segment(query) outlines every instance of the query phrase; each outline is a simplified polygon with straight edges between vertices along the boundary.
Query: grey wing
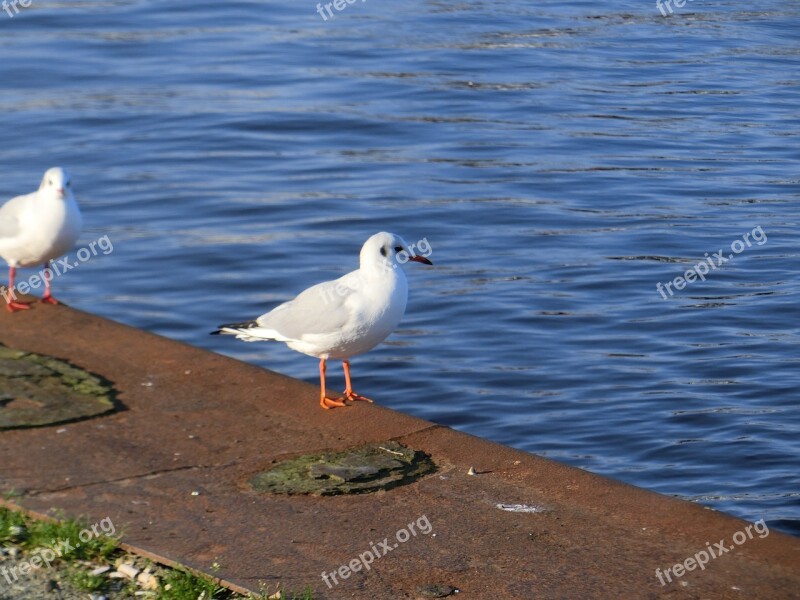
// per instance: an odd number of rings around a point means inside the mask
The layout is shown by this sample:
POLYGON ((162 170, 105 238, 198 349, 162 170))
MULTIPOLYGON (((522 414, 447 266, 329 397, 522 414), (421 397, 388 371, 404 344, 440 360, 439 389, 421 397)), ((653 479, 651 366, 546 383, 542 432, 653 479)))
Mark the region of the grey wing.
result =
POLYGON ((325 335, 341 330, 352 316, 346 299, 355 291, 340 280, 318 284, 307 289, 294 299, 279 306, 256 320, 259 326, 276 332, 286 339, 300 340, 306 335, 325 335))
POLYGON ((10 238, 18 235, 20 225, 18 215, 27 196, 20 196, 10 200, 0 208, 0 238, 10 238))

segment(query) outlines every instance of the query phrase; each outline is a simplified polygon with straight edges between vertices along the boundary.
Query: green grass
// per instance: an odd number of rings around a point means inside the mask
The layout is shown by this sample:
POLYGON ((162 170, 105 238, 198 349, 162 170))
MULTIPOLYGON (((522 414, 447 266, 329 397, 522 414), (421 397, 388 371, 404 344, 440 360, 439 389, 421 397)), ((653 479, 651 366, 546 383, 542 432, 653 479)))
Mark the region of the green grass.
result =
MULTIPOLYGON (((117 550, 117 539, 104 535, 95 535, 86 523, 71 518, 56 522, 39 521, 27 517, 23 514, 0 506, 0 543, 14 543, 27 552, 44 549, 51 549, 60 558, 67 559, 105 561, 117 550), (81 533, 85 539, 81 540, 81 533)), ((100 534, 100 528, 94 527, 100 534)))
POLYGON ((162 577, 159 589, 157 593, 157 600, 185 600, 190 598, 196 600, 202 596, 203 600, 226 600, 237 597, 232 592, 215 584, 210 578, 179 570, 172 570, 162 577))
POLYGON ((95 530, 100 534, 96 536, 87 523, 73 519, 63 519, 56 522, 48 522, 28 520, 26 524, 27 533, 22 546, 25 550, 33 550, 41 548, 49 548, 59 554, 60 558, 77 560, 96 561, 107 561, 118 549, 117 539, 102 534, 100 529, 95 524, 95 530))
POLYGON ((107 583, 107 579, 100 575, 93 575, 87 571, 79 569, 72 569, 68 574, 68 579, 71 585, 75 587, 77 590, 85 592, 93 592, 102 590, 107 583))
POLYGON ((26 518, 22 513, 14 512, 0 506, 0 543, 9 542, 14 542, 17 536, 14 532, 14 528, 20 528, 24 529, 26 525, 26 518))
MULTIPOLYGON (((313 600, 313 591, 309 585, 304 591, 299 593, 283 591, 282 592, 281 600, 313 600)), ((248 600, 267 600, 270 596, 276 592, 271 593, 262 589, 262 592, 258 594, 251 594, 248 596, 248 600)))

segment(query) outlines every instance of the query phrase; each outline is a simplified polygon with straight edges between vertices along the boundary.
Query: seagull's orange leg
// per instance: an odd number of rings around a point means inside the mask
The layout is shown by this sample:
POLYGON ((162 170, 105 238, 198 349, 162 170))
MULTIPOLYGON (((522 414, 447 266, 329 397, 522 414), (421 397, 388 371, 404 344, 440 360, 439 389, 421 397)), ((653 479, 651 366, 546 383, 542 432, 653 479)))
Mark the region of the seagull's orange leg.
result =
POLYGON ((349 400, 354 401, 364 401, 372 403, 374 401, 353 392, 351 384, 350 374, 349 367, 349 361, 344 359, 342 363, 345 377, 346 388, 344 392, 345 397, 349 400))
POLYGON ((321 390, 320 399, 320 404, 322 408, 327 409, 346 406, 345 402, 327 397, 326 394, 325 377, 326 367, 324 358, 321 358, 319 363, 320 383, 321 390))
POLYGON ((31 307, 26 303, 16 301, 16 294, 14 289, 15 269, 14 267, 9 266, 8 285, 7 289, 3 294, 6 300, 6 309, 10 312, 14 312, 20 310, 26 310, 31 307))
POLYGON ((46 263, 43 268, 43 276, 45 284, 45 291, 40 301, 43 303, 56 305, 60 303, 51 295, 51 291, 50 280, 51 276, 50 263, 46 263))

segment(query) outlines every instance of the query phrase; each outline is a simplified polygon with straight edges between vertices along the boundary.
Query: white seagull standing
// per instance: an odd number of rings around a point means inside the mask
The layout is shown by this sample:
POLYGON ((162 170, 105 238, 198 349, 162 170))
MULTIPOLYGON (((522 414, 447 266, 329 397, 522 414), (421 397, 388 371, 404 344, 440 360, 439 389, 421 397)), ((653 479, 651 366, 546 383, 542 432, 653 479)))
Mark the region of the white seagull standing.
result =
POLYGON ((345 377, 344 399, 372 401, 353 392, 350 379, 349 358, 367 352, 388 337, 397 326, 404 314, 408 297, 407 281, 401 264, 410 261, 431 265, 431 261, 423 256, 413 254, 400 236, 391 233, 381 232, 369 237, 360 251, 360 268, 336 280, 321 283, 307 289, 294 298, 252 321, 220 326, 216 334, 231 334, 242 340, 250 342, 269 340, 281 341, 294 350, 319 359, 320 387, 320 405, 325 409, 346 406, 345 402, 327 396, 325 383, 326 359, 341 359, 345 377))
POLYGON ((72 192, 70 174, 64 169, 55 167, 46 171, 39 188, 36 192, 13 198, 0 207, 0 256, 9 264, 8 287, 5 295, 7 303, 6 308, 11 312, 30 308, 27 304, 16 301, 14 290, 14 278, 17 267, 44 266, 43 275, 45 290, 41 302, 52 304, 59 304, 51 294, 49 261, 66 253, 78 239, 81 228, 81 214, 72 192))

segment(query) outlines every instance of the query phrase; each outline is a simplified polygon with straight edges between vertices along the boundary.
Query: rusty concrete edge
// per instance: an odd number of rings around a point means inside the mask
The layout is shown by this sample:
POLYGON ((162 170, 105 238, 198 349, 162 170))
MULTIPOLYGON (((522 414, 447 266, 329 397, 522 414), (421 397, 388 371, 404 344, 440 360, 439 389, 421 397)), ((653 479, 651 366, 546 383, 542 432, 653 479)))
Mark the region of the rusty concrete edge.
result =
MULTIPOLYGON (((619 497, 615 509, 634 506, 642 501, 647 504, 659 502, 671 505, 679 512, 701 514, 705 512, 705 525, 714 525, 708 521, 727 521, 737 527, 749 521, 672 496, 666 495, 544 457, 488 440, 378 405, 363 406, 368 412, 377 410, 401 419, 407 426, 406 430, 390 439, 424 451, 455 466, 465 464, 454 456, 460 453, 449 444, 456 440, 463 452, 465 447, 481 449, 486 457, 479 468, 494 467, 499 472, 510 472, 508 465, 502 462, 512 457, 522 462, 519 471, 557 471, 587 483, 606 486, 605 493, 619 497)), ((89 319, 105 323, 139 336, 148 336, 158 343, 209 354, 236 365, 238 369, 279 378, 307 387, 316 394, 315 386, 273 371, 198 347, 73 308, 67 308, 89 319)), ((219 585, 238 593, 246 595, 259 592, 138 546, 119 541, 119 547, 124 550, 142 556, 167 567, 181 569, 207 578, 219 585)), ((785 549, 800 550, 797 538, 777 531, 770 531, 770 544, 783 545, 785 549)), ((0 498, 0 505, 18 510, 34 518, 56 521, 52 516, 25 508, 11 501, 0 498)), ((581 498, 571 497, 569 503, 598 514, 594 498, 581 498)), ((674 536, 690 541, 690 529, 680 527, 670 531, 674 536)), ((519 483, 532 489, 540 487, 525 477, 519 483)), ((86 368, 81 361, 71 357, 66 357, 72 364, 86 368)), ((555 499, 555 504, 565 504, 565 499, 555 499)), ((544 482, 541 487, 548 488, 551 482, 544 482)), ((65 352, 57 352, 54 356, 63 356, 65 352)), ((787 554, 786 559, 792 560, 787 554)))
MULTIPOLYGON (((215 584, 226 588, 241 595, 248 596, 254 592, 232 582, 222 579, 204 571, 200 570, 123 541, 119 538, 111 538, 117 540, 117 547, 122 551, 140 556, 160 565, 173 569, 186 571, 196 576, 211 580, 215 584)), ((21 513, 33 519, 50 523, 59 523, 64 521, 50 515, 29 509, 12 501, 0 497, 0 507, 21 513)))

